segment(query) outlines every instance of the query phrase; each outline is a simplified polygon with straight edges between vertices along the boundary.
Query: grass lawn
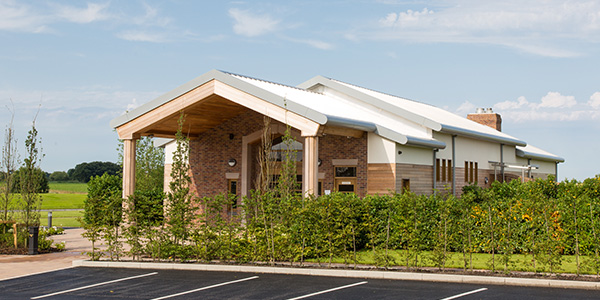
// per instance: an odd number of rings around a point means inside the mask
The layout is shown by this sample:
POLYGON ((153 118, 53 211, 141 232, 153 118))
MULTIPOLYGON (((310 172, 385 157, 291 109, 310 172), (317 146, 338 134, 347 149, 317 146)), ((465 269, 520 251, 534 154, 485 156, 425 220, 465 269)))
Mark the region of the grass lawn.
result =
POLYGON ((46 194, 40 194, 43 200, 41 209, 84 209, 84 201, 86 198, 86 194, 55 194, 50 193, 46 194))
MULTIPOLYGON (((532 259, 532 255, 514 254, 510 256, 508 271, 525 271, 532 272, 534 271, 532 259)), ((492 255, 485 253, 474 253, 472 256, 473 269, 484 269, 491 270, 492 255)), ((559 268, 559 272, 564 273, 576 273, 577 268, 575 255, 562 255, 562 263, 559 268)), ((446 268, 456 268, 461 269, 465 266, 462 253, 451 253, 449 258, 446 263, 446 268)), ((364 264, 375 265, 375 260, 372 251, 360 251, 357 255, 358 264, 364 264)), ((390 255, 395 262, 390 263, 393 266, 406 266, 406 257, 403 250, 398 251, 390 251, 390 255)), ((420 267, 435 267, 430 258, 432 257, 432 252, 428 251, 424 251, 419 254, 419 258, 417 264, 420 267)), ((580 256, 580 274, 597 274, 591 268, 590 257, 580 256)), ((495 271, 504 272, 504 265, 501 261, 502 255, 495 254, 495 271)), ((538 257, 536 264, 537 272, 550 272, 549 267, 542 264, 538 257)), ((345 263, 343 258, 333 258, 332 263, 345 263)), ((414 267, 414 256, 409 263, 410 268, 414 267)), ((320 262, 325 264, 329 261, 324 257, 320 262)), ((314 259, 311 259, 312 262, 318 262, 314 259)), ((348 265, 353 265, 349 261, 348 265)), ((469 258, 467 254, 467 263, 469 258)))
POLYGON ((72 193, 87 194, 87 183, 69 182, 49 182, 49 185, 50 193, 72 193))
MULTIPOLYGON (((81 224, 76 219, 83 216, 83 211, 52 211, 52 225, 59 227, 81 227, 81 224)), ((47 212, 41 212, 40 223, 41 226, 47 226, 48 223, 47 212)))

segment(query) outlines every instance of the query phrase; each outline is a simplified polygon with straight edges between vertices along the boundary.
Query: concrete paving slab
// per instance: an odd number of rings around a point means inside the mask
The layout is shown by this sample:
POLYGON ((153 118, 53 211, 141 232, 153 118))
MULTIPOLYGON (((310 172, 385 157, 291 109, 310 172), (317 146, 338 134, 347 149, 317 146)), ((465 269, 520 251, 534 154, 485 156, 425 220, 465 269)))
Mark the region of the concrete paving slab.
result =
POLYGON ((49 253, 34 255, 0 255, 0 280, 37 273, 44 272, 72 267, 74 261, 80 260, 89 258, 83 253, 91 250, 91 243, 86 239, 81 236, 83 229, 66 229, 64 234, 52 236, 55 243, 64 242, 66 247, 64 252, 49 253))

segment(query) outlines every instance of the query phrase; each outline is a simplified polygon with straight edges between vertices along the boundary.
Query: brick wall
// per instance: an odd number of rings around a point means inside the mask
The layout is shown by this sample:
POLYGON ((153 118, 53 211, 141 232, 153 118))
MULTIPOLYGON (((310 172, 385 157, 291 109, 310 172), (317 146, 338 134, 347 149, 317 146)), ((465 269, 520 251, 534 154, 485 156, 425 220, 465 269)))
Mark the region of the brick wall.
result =
MULTIPOLYGON (((227 192, 227 181, 224 173, 241 173, 242 152, 242 136, 244 136, 263 129, 264 125, 262 115, 253 111, 248 111, 221 124, 190 143, 190 163, 192 179, 192 190, 198 197, 210 196, 227 192), (237 163, 235 167, 230 167, 227 162, 231 158, 236 159, 237 163), (234 139, 229 139, 232 132, 234 139)), ((319 138, 319 158, 323 161, 317 172, 325 174, 323 185, 323 190, 333 190, 334 180, 334 168, 332 164, 332 159, 358 159, 356 194, 363 196, 367 193, 367 137, 355 138, 342 136, 328 135, 319 138)), ((257 146, 250 145, 249 149, 252 160, 251 164, 249 185, 253 186, 257 172, 256 165, 257 146)), ((272 125, 280 122, 271 120, 272 125)), ((241 178, 237 188, 241 188, 241 178)))
MULTIPOLYGON (((212 130, 205 133, 199 138, 190 142, 190 164, 192 176, 192 190, 198 197, 212 196, 227 192, 227 180, 224 175, 227 173, 241 173, 242 151, 242 136, 261 130, 264 126, 262 115, 253 111, 249 110, 219 125, 212 130), (238 162, 233 168, 228 165, 228 160, 232 158, 238 162), (233 139, 230 139, 230 134, 233 134, 233 139)), ((272 123, 277 122, 272 119, 272 123)))
POLYGON ((367 178, 368 174, 367 163, 367 136, 366 134, 359 138, 331 135, 326 135, 319 138, 319 157, 322 162, 318 172, 325 175, 323 182, 323 190, 334 190, 334 167, 332 163, 332 159, 358 159, 357 172, 356 194, 360 196, 365 196, 367 192, 367 178))

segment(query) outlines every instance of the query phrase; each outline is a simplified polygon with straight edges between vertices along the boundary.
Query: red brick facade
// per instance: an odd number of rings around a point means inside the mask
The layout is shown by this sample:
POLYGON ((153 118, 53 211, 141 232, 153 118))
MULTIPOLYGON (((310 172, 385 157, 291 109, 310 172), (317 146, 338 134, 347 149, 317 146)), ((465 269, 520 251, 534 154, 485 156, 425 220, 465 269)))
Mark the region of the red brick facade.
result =
MULTIPOLYGON (((219 125, 212 130, 203 134, 200 138, 190 141, 190 163, 192 178, 192 189, 198 197, 211 196, 227 192, 228 188, 227 184, 226 173, 242 173, 241 167, 242 163, 242 137, 263 129, 264 125, 263 115, 249 110, 219 125), (228 161, 233 158, 238 162, 233 168, 228 165, 228 161)), ((334 190, 334 167, 332 163, 332 159, 358 159, 357 172, 356 193, 361 196, 365 196, 367 189, 367 139, 366 135, 360 138, 330 135, 326 135, 319 138, 319 157, 322 163, 317 172, 325 174, 323 181, 323 190, 334 190)), ((252 159, 251 165, 249 186, 253 187, 256 170, 256 148, 251 145, 249 149, 252 159)), ((241 194, 241 176, 238 182, 238 194, 241 194)), ((276 120, 271 120, 271 124, 278 124, 276 120)))
POLYGON ((323 190, 334 190, 334 167, 332 159, 358 159, 357 170, 357 180, 355 190, 357 195, 361 196, 365 196, 367 192, 367 136, 365 133, 361 138, 357 138, 333 135, 326 135, 319 138, 319 157, 322 162, 318 169, 318 173, 324 173, 323 190))

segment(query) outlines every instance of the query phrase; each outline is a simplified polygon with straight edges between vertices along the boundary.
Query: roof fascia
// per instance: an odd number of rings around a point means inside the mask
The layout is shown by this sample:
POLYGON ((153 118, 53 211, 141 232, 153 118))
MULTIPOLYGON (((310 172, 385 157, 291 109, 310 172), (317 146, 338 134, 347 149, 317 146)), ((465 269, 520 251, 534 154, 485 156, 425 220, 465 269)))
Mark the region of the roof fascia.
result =
POLYGON ((363 102, 374 106, 378 108, 392 113, 406 119, 425 127, 437 131, 441 130, 441 124, 417 114, 413 113, 369 95, 334 81, 330 79, 319 75, 312 78, 305 82, 298 85, 299 88, 308 89, 319 84, 340 92, 363 102))
POLYGON ((425 139, 409 136, 407 136, 408 140, 406 145, 412 145, 412 146, 429 148, 438 149, 445 149, 447 145, 443 142, 432 139, 425 139))
POLYGON ((535 159, 538 160, 554 162, 558 162, 562 163, 566 160, 564 158, 556 156, 547 155, 535 153, 524 151, 521 149, 516 149, 516 154, 518 157, 535 159))
POLYGON ((380 136, 400 144, 428 148, 443 149, 447 146, 445 143, 435 140, 424 139, 410 136, 403 135, 386 127, 378 125, 373 123, 343 118, 341 117, 327 116, 328 120, 326 125, 337 126, 355 129, 368 132, 372 132, 380 136))
POLYGON ((439 132, 455 135, 459 135, 485 140, 497 142, 509 145, 526 146, 526 142, 517 139, 509 138, 505 138, 484 133, 482 133, 466 129, 448 125, 442 124, 442 128, 439 132))
POLYGON ((212 80, 216 80, 280 107, 297 114, 322 125, 327 122, 327 117, 321 113, 260 88, 233 76, 234 75, 217 70, 212 70, 168 92, 141 106, 110 121, 110 127, 116 128, 130 121, 135 119, 156 108, 198 87, 212 80))

